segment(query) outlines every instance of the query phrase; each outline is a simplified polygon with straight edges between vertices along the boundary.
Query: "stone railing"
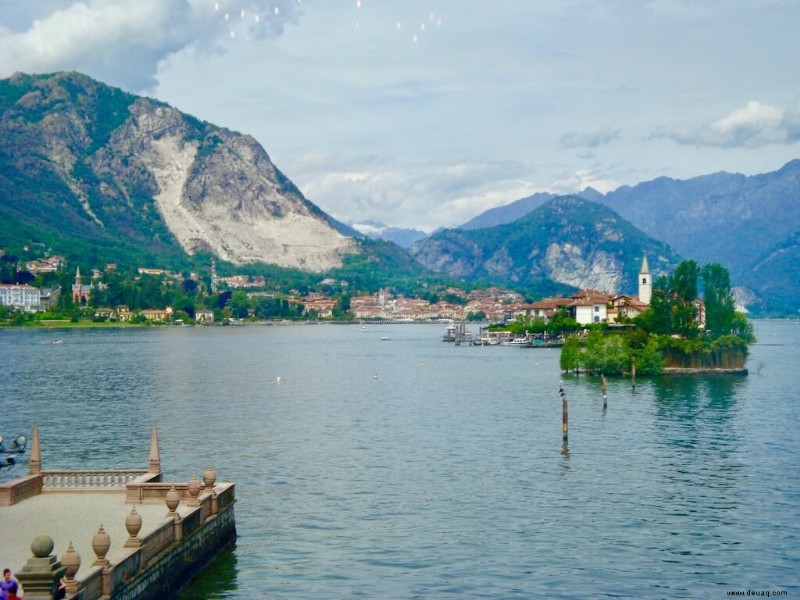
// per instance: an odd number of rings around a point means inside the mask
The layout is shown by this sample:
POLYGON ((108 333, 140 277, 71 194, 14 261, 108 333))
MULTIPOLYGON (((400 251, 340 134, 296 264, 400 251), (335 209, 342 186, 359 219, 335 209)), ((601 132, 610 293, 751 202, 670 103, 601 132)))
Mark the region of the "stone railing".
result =
POLYGON ((124 549, 115 556, 116 560, 115 563, 109 565, 108 579, 104 582, 104 594, 110 594, 112 590, 119 589, 134 578, 139 571, 142 564, 141 557, 142 553, 131 549, 124 549))
POLYGON ((220 512, 235 503, 235 487, 231 485, 227 486, 218 486, 221 488, 217 494, 216 493, 217 499, 215 512, 220 512))
POLYGON ((151 560, 175 541, 175 530, 172 520, 166 521, 142 540, 141 553, 141 565, 147 565, 151 560))
POLYGON ((184 498, 188 497, 187 489, 188 485, 185 483, 167 483, 158 481, 154 482, 141 480, 143 481, 132 481, 126 485, 126 504, 163 501, 171 488, 175 487, 176 491, 184 498))
POLYGON ((162 497, 170 511, 165 519, 149 534, 141 539, 137 537, 138 527, 129 528, 130 540, 107 559, 98 555, 98 560, 105 560, 105 566, 101 569, 92 568, 84 579, 75 582, 76 591, 81 600, 100 600, 104 598, 125 600, 152 597, 153 590, 159 588, 164 592, 173 591, 176 584, 182 583, 204 563, 236 538, 234 513, 235 485, 227 483, 205 488, 200 492, 190 484, 140 484, 133 484, 136 488, 153 492, 167 488, 162 497), (217 503, 223 497, 224 508, 217 503), (102 584, 98 584, 97 576, 101 577, 102 584), (177 493, 168 495, 173 490, 177 493))
POLYGON ((96 599, 102 597, 103 593, 103 567, 95 567, 80 581, 81 599, 96 599))
POLYGON ((150 473, 145 469, 98 469, 96 470, 42 470, 41 474, 43 479, 42 492, 49 492, 62 490, 72 492, 83 489, 95 491, 99 488, 120 488, 134 481, 145 480, 147 476, 157 476, 159 475, 150 473))
POLYGON ((34 474, 26 476, 15 480, 0 484, 0 506, 10 506, 31 497, 38 495, 42 489, 42 476, 34 474))

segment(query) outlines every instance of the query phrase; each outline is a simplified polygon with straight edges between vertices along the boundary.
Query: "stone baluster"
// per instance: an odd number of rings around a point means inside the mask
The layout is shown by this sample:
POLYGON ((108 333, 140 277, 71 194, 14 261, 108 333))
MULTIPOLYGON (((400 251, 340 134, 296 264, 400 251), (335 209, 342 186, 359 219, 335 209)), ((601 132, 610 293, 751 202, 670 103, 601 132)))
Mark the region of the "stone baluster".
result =
POLYGON ((137 537, 142 527, 142 517, 139 515, 134 506, 125 520, 125 527, 129 534, 129 539, 125 542, 124 547, 129 548, 137 548, 141 547, 142 543, 141 539, 137 537))
POLYGON ((64 576, 66 585, 66 593, 70 595, 76 594, 78 590, 78 585, 75 576, 80 567, 81 561, 80 554, 74 550, 72 541, 70 541, 67 551, 62 555, 61 560, 62 565, 67 568, 64 576))
POLYGON ((51 600, 56 591, 59 582, 67 570, 55 556, 51 554, 54 547, 54 541, 47 535, 38 535, 32 542, 30 547, 33 557, 28 560, 22 571, 16 574, 18 580, 22 585, 25 591, 24 596, 27 600, 51 600))

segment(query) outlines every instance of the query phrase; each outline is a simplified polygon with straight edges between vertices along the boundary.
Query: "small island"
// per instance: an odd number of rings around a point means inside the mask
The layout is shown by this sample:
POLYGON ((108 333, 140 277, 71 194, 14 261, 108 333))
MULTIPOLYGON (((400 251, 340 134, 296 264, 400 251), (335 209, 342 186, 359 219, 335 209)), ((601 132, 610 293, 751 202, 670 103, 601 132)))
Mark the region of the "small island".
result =
POLYGON ((716 262, 701 267, 693 260, 682 261, 673 272, 653 279, 645 256, 640 270, 638 296, 611 295, 593 290, 584 290, 571 296, 546 298, 528 306, 525 314, 506 324, 491 326, 481 335, 482 340, 510 339, 525 347, 561 346, 560 367, 566 373, 597 375, 660 374, 699 374, 703 373, 747 375, 748 345, 755 342, 753 327, 743 313, 736 310, 728 269, 716 262))
POLYGON ((753 328, 744 315, 736 310, 727 269, 717 263, 710 263, 701 268, 691 259, 680 263, 671 274, 660 277, 654 282, 648 308, 633 317, 622 317, 615 325, 603 324, 569 336, 562 347, 560 366, 566 372, 582 372, 596 375, 651 374, 699 374, 703 373, 747 375, 748 344, 755 342, 753 328), (702 287, 702 300, 698 292, 698 281, 702 287))

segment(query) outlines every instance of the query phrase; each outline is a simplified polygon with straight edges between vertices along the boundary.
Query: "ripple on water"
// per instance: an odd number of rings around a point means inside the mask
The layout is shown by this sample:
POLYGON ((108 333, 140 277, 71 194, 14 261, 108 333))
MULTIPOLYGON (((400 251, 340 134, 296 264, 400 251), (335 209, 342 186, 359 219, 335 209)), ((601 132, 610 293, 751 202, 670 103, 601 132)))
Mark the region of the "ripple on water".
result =
POLYGON ((393 326, 390 345, 353 327, 269 327, 145 329, 118 331, 4 331, 0 339, 0 358, 8 370, 3 382, 4 436, 28 430, 34 417, 39 420, 45 467, 146 465, 150 423, 158 420, 163 465, 168 478, 187 478, 212 464, 221 479, 237 482, 237 546, 214 566, 213 575, 190 587, 183 598, 378 598, 691 597, 724 595, 725 589, 785 589, 797 593, 800 499, 796 453, 800 440, 797 369, 798 327, 759 323, 769 339, 783 339, 784 346, 755 346, 750 361, 763 363, 760 374, 742 378, 641 378, 633 395, 629 380, 609 378, 606 411, 596 379, 563 377, 571 417, 568 449, 562 449, 557 351, 460 347, 440 343, 441 327, 393 326))

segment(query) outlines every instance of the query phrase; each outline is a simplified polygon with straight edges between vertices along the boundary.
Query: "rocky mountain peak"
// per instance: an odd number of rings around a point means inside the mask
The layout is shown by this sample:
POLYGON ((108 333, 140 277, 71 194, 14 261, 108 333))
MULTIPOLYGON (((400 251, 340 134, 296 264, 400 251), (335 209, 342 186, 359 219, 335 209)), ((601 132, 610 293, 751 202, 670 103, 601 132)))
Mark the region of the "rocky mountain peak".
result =
POLYGON ((343 255, 358 251, 355 242, 339 232, 326 215, 308 200, 275 166, 262 146, 252 137, 202 122, 161 102, 128 94, 73 72, 44 76, 15 75, 4 82, 0 102, 0 133, 6 165, 19 169, 31 162, 67 187, 80 211, 98 227, 111 230, 132 227, 145 221, 161 221, 186 254, 206 251, 234 264, 263 263, 312 271, 324 271, 341 265, 343 255))

